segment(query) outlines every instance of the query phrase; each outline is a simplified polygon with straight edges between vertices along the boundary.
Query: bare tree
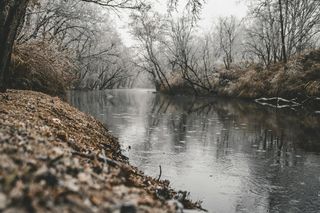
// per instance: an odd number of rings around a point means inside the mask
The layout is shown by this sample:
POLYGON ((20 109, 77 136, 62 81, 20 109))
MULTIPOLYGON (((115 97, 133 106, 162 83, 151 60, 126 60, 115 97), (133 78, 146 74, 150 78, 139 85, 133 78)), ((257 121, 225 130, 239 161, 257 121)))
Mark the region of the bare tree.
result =
POLYGON ((171 59, 174 64, 178 65, 182 77, 189 85, 193 90, 195 94, 199 94, 199 90, 211 91, 211 87, 210 82, 208 85, 208 79, 202 77, 208 75, 209 71, 209 54, 208 43, 202 46, 202 49, 197 47, 198 38, 194 36, 194 31, 195 27, 192 19, 183 16, 177 20, 173 20, 170 22, 169 39, 166 44, 171 59))
POLYGON ((220 17, 218 23, 217 29, 218 33, 220 47, 222 52, 223 52, 223 62, 225 66, 225 68, 229 70, 234 60, 235 50, 236 40, 238 33, 238 29, 240 25, 240 24, 233 15, 229 17, 220 17))
MULTIPOLYGON (((205 2, 205 0, 187 0, 186 3, 185 8, 188 12, 189 15, 192 15, 192 19, 193 21, 198 19, 200 18, 200 14, 202 9, 205 2)), ((169 12, 170 12, 176 8, 179 2, 179 0, 169 0, 168 3, 169 12)))
POLYGON ((12 48, 17 35, 18 29, 24 17, 29 0, 2 0, 0 3, 0 61, 0 89, 1 91, 5 90, 6 86, 6 80, 9 74, 8 68, 10 63, 11 57, 12 48))
MULTIPOLYGON (((18 29, 24 19, 29 1, 30 0, 2 0, 0 3, 0 43, 1 47, 0 54, 0 87, 2 92, 6 87, 5 80, 9 74, 8 66, 10 62, 12 49, 15 40, 17 35, 18 29)), ((83 2, 92 3, 114 10, 123 9, 136 9, 140 10, 147 6, 142 0, 82 0, 83 2)), ((53 29, 50 29, 49 32, 53 30, 52 39, 59 33, 61 37, 58 39, 66 39, 67 35, 66 31, 63 27, 66 22, 62 19, 52 19, 56 21, 53 29)), ((189 0, 187 4, 187 8, 189 8, 194 15, 198 14, 202 6, 201 1, 197 0, 189 0)), ((32 34, 32 36, 36 35, 39 31, 39 27, 46 30, 48 29, 44 27, 48 22, 52 18, 45 15, 37 25, 32 34)), ((178 0, 169 0, 169 5, 175 5, 178 0)), ((22 36, 19 40, 25 40, 30 38, 22 36)), ((70 2, 70 0, 64 1, 62 2, 66 3, 70 2)), ((37 2, 37 0, 32 0, 32 2, 37 2)), ((72 26, 76 28, 76 26, 72 26)), ((73 42, 71 38, 71 42, 73 42)))
POLYGON ((279 17, 281 37, 281 44, 282 54, 282 58, 284 63, 287 63, 287 54, 286 50, 285 33, 285 28, 284 24, 285 25, 284 21, 283 12, 282 0, 278 0, 279 4, 279 17))
MULTIPOLYGON (((74 32, 78 31, 78 35, 82 35, 88 31, 85 26, 80 26, 76 24, 70 25, 70 19, 75 23, 75 13, 64 13, 66 9, 70 12, 75 4, 79 4, 79 1, 58 1, 43 1, 50 5, 63 5, 63 7, 54 7, 53 11, 48 8, 44 12, 38 11, 36 22, 37 22, 31 34, 24 34, 18 39, 21 41, 26 41, 32 38, 38 37, 41 29, 41 36, 45 38, 49 35, 49 40, 55 39, 59 40, 62 48, 65 48, 80 37, 72 38, 70 31, 74 32)), ((29 0, 4 0, 0 2, 0 44, 2 48, 0 50, 0 86, 3 91, 6 87, 6 80, 9 75, 9 71, 8 67, 10 62, 12 49, 14 43, 20 27, 26 15, 27 19, 26 25, 30 25, 30 18, 26 12, 29 0)), ((143 5, 141 1, 119 0, 103 1, 87 0, 84 2, 90 2, 114 9, 121 8, 139 9, 143 5)), ((37 1, 32 1, 33 3, 37 1)))
POLYGON ((45 43, 55 47, 62 53, 66 52, 71 62, 75 65, 73 81, 74 88, 102 89, 116 87, 126 81, 133 74, 129 72, 128 66, 123 63, 125 55, 124 46, 111 22, 108 14, 103 12, 103 8, 96 5, 85 3, 81 0, 69 1, 54 0, 56 1, 43 0, 34 7, 29 7, 27 10, 25 23, 16 41, 18 45, 26 43, 45 43))
POLYGON ((249 25, 247 32, 247 40, 246 44, 248 52, 254 55, 262 61, 267 67, 272 63, 280 61, 286 62, 292 55, 300 53, 307 49, 309 49, 316 44, 316 39, 319 35, 320 11, 320 2, 317 0, 262 0, 258 1, 254 1, 250 11, 251 15, 247 25, 249 25))
POLYGON ((132 14, 132 21, 131 25, 133 29, 133 34, 137 39, 144 50, 140 55, 137 65, 152 76, 152 79, 158 91, 162 87, 170 91, 171 87, 162 64, 160 60, 159 53, 157 50, 161 42, 162 36, 164 31, 165 23, 162 21, 163 17, 157 13, 153 13, 149 9, 141 11, 138 13, 132 14))

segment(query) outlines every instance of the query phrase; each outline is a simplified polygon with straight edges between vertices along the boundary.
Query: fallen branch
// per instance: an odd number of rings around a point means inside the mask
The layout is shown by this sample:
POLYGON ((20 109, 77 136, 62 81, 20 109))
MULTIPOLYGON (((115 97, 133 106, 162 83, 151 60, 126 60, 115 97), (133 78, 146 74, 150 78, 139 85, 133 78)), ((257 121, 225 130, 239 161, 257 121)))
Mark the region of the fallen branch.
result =
POLYGON ((157 180, 159 181, 161 177, 162 173, 162 170, 161 165, 159 165, 160 173, 157 180))
POLYGON ((87 154, 79 152, 73 151, 72 153, 71 151, 72 155, 76 155, 82 157, 92 160, 96 159, 101 162, 106 163, 112 166, 117 166, 121 167, 125 165, 124 164, 120 162, 116 161, 101 155, 87 154))
POLYGON ((130 173, 133 173, 138 176, 143 177, 143 175, 138 173, 134 170, 128 165, 127 164, 116 161, 109 158, 104 155, 100 154, 97 155, 93 154, 87 154, 79 152, 74 151, 70 153, 73 155, 75 155, 92 160, 96 160, 95 159, 101 162, 114 167, 118 166, 120 168, 125 170, 130 173))
POLYGON ((266 106, 267 106, 280 109, 285 108, 289 108, 294 109, 295 107, 299 107, 303 104, 301 104, 295 101, 295 99, 289 100, 283 98, 277 97, 274 97, 270 98, 263 98, 255 99, 255 102, 261 105, 266 106), (276 103, 271 103, 274 102, 276 103))

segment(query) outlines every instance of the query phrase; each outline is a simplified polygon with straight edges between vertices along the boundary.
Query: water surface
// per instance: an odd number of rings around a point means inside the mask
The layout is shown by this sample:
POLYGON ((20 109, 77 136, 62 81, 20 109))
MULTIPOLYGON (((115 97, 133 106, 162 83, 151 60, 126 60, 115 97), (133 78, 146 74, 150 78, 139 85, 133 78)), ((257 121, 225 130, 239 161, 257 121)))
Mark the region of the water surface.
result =
POLYGON ((162 168, 162 179, 169 179, 174 188, 190 191, 192 200, 203 200, 203 207, 212 212, 222 213, 243 212, 320 212, 320 116, 281 111, 261 107, 253 103, 217 98, 195 98, 184 96, 170 97, 154 93, 150 90, 109 90, 105 91, 85 92, 72 91, 69 95, 69 100, 71 104, 95 117, 105 124, 119 140, 131 163, 149 175, 155 177, 159 176, 159 164, 162 168))

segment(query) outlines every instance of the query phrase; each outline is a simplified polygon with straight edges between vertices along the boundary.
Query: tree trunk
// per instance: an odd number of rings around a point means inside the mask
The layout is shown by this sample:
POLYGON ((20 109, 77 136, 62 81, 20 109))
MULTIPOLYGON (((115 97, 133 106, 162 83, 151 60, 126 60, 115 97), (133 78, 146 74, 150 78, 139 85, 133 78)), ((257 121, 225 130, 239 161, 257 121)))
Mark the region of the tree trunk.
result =
POLYGON ((13 46, 17 33, 19 26, 22 21, 24 17, 29 0, 1 0, 0 5, 0 91, 4 91, 8 87, 9 68, 13 46))
POLYGON ((287 55, 286 50, 285 37, 284 20, 283 15, 282 0, 279 0, 279 7, 280 19, 281 35, 282 52, 282 58, 284 63, 287 63, 287 55))

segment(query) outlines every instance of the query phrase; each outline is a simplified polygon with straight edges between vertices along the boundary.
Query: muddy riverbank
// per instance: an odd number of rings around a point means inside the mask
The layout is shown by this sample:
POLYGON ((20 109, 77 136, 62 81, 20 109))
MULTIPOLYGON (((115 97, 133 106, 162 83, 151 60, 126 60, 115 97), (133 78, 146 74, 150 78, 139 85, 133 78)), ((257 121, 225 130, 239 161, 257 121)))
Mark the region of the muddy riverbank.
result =
POLYGON ((183 204, 185 208, 193 208, 199 206, 187 200, 184 192, 176 192, 169 187, 169 181, 159 181, 145 175, 136 168, 130 165, 127 158, 121 154, 119 143, 100 122, 72 107, 58 98, 51 97, 41 93, 26 91, 11 90, 0 95, 0 211, 7 212, 122 212, 175 212, 177 208, 183 204))

